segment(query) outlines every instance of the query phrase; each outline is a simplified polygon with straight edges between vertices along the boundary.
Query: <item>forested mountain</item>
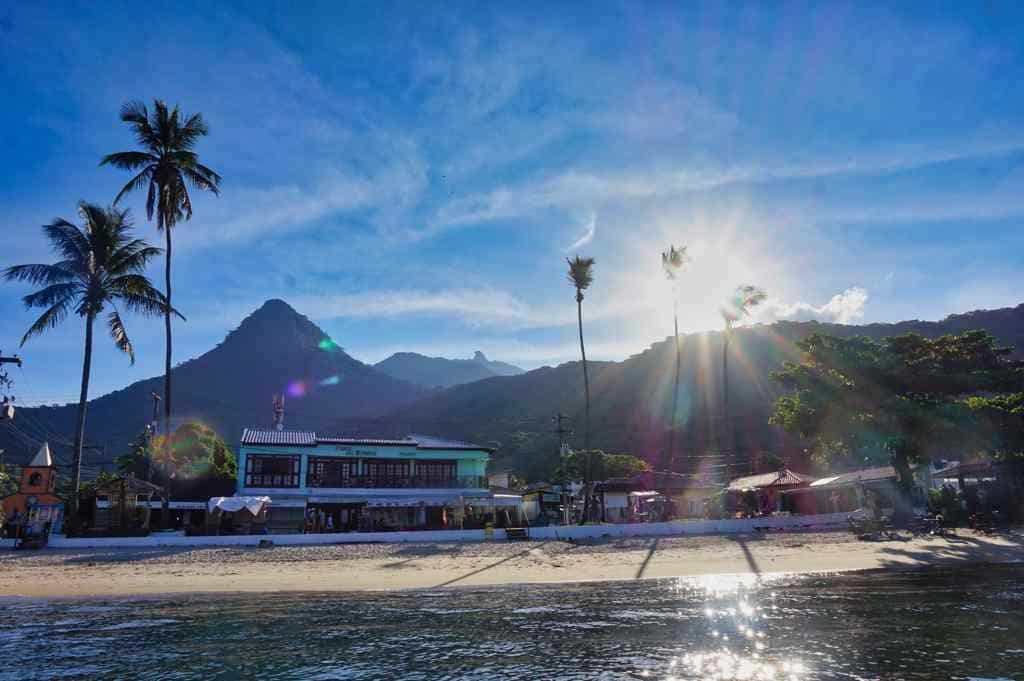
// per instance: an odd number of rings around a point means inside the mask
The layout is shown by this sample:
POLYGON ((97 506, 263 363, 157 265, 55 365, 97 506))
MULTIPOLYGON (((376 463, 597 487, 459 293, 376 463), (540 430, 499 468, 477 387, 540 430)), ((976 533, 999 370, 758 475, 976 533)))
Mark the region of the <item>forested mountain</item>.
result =
MULTIPOLYGON (((512 377, 497 377, 452 388, 403 406, 381 419, 344 421, 335 428, 397 433, 408 432, 435 432, 497 447, 495 468, 510 468, 537 478, 548 473, 558 447, 552 417, 560 411, 574 418, 576 429, 572 444, 582 445, 583 390, 581 364, 574 362, 552 368, 545 367, 512 377)), ((915 321, 857 326, 808 322, 786 322, 736 329, 730 345, 730 409, 737 448, 746 457, 769 453, 786 459, 794 465, 806 465, 801 446, 767 423, 774 400, 781 392, 769 375, 787 359, 798 359, 793 342, 816 332, 845 337, 862 335, 877 338, 914 332, 931 337, 983 328, 1024 356, 1024 305, 1010 308, 954 315, 938 322, 915 321)), ((629 453, 657 462, 666 445, 674 370, 674 346, 671 337, 621 362, 591 362, 592 446, 610 451, 629 453)), ((722 334, 713 332, 687 335, 681 338, 682 362, 678 420, 677 452, 692 463, 703 460, 692 457, 718 452, 718 442, 727 425, 722 412, 722 334)))
POLYGON ((450 359, 438 357, 431 357, 411 352, 396 353, 374 365, 375 369, 393 377, 428 388, 444 388, 501 375, 514 375, 523 373, 522 369, 507 363, 489 360, 482 352, 476 351, 472 359, 450 359))
MULTIPOLYGON (((270 300, 241 323, 218 347, 175 368, 175 421, 198 420, 213 427, 233 446, 244 426, 270 426, 272 394, 286 393, 286 426, 341 433, 391 435, 423 432, 496 446, 495 468, 510 468, 533 477, 546 475, 558 448, 551 418, 560 411, 575 419, 574 445, 582 444, 583 376, 578 361, 510 376, 494 376, 440 390, 430 390, 396 378, 352 358, 314 324, 280 300, 270 300)), ((787 359, 797 359, 793 342, 818 331, 845 337, 861 335, 877 338, 917 331, 929 337, 983 328, 1024 356, 1024 305, 1010 308, 953 315, 939 322, 914 321, 853 326, 807 322, 787 322, 736 329, 730 345, 730 401, 737 448, 749 455, 767 451, 800 464, 800 448, 766 423, 779 388, 769 376, 787 359)), ((673 341, 668 338, 621 362, 591 362, 593 446, 658 461, 667 439, 674 361, 673 341)), ((722 410, 722 334, 711 332, 683 336, 677 450, 689 462, 716 450, 725 425, 722 410)), ((142 429, 151 415, 150 394, 163 388, 158 376, 90 401, 86 440, 107 449, 86 452, 86 463, 114 459, 142 429)), ((74 422, 74 406, 21 408, 13 425, 0 425, 0 449, 7 449, 7 461, 27 460, 46 436, 61 461, 70 461, 68 443, 74 422)))
MULTIPOLYGON (((316 325, 281 300, 270 300, 246 318, 214 349, 173 369, 174 426, 193 419, 213 427, 232 446, 236 444, 244 426, 271 426, 273 394, 285 394, 285 425, 292 428, 321 428, 343 417, 378 416, 426 393, 422 388, 388 376, 350 357, 316 325)), ((162 394, 163 377, 153 377, 89 401, 86 442, 106 449, 90 449, 84 456, 87 465, 109 460, 122 453, 150 420, 152 411, 151 392, 162 394)), ((70 442, 75 420, 75 405, 18 409, 14 423, 0 425, 0 449, 6 449, 7 460, 17 462, 32 456, 40 438, 48 438, 59 461, 70 462, 70 442)))

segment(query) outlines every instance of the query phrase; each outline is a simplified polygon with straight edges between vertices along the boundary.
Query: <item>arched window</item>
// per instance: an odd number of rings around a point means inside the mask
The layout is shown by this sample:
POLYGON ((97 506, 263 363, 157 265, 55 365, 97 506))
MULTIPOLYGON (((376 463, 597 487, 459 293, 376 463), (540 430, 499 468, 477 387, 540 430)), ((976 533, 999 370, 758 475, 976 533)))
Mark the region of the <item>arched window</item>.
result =
POLYGON ((39 472, 34 472, 29 476, 28 485, 31 486, 38 486, 42 484, 42 474, 39 472))

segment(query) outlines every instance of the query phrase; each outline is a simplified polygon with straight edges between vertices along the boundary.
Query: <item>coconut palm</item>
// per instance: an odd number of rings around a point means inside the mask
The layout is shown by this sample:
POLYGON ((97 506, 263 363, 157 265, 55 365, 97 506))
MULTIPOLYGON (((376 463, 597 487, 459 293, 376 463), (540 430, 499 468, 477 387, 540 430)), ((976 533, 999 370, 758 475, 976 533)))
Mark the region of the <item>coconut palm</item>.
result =
POLYGON ((590 402, 589 381, 582 325, 582 303, 584 299, 583 291, 590 287, 593 280, 593 267, 596 261, 592 258, 582 258, 578 255, 571 259, 567 259, 569 267, 567 276, 570 284, 576 291, 576 299, 578 311, 578 324, 585 392, 585 414, 584 447, 586 452, 587 462, 584 484, 585 499, 583 521, 588 518, 590 510, 590 499, 591 455, 589 438, 590 434, 590 402))
POLYGON ((669 472, 674 471, 675 463, 675 437, 679 389, 681 352, 679 343, 678 320, 678 276, 690 261, 686 246, 677 247, 670 244, 669 250, 662 253, 662 266, 672 288, 674 325, 675 361, 674 386, 672 400, 672 408, 669 426, 668 467, 669 472))
POLYGON ((29 264, 10 267, 3 271, 3 277, 10 281, 25 281, 42 288, 22 298, 27 308, 46 308, 23 336, 22 346, 31 338, 58 326, 71 311, 85 319, 85 343, 83 369, 74 440, 72 522, 77 522, 78 499, 87 401, 92 359, 94 320, 107 307, 112 308, 105 319, 109 332, 118 349, 128 354, 131 364, 135 359, 134 348, 127 334, 119 308, 147 315, 162 315, 169 309, 165 298, 142 273, 150 260, 159 255, 160 250, 139 239, 132 238, 129 213, 82 202, 78 210, 84 226, 79 227, 64 219, 57 219, 42 228, 60 260, 53 264, 29 264))
POLYGON ((729 395, 728 353, 733 328, 736 322, 749 315, 752 308, 762 303, 767 297, 766 292, 759 287, 752 285, 741 285, 736 288, 733 295, 727 303, 720 311, 725 325, 723 335, 722 379, 723 383, 723 422, 726 432, 730 435, 727 447, 732 448, 732 422, 730 410, 729 395))
MULTIPOLYGON (((201 114, 183 115, 176 106, 171 110, 162 100, 155 100, 152 113, 142 102, 130 102, 121 107, 120 118, 131 127, 142 150, 113 153, 104 157, 99 165, 109 165, 136 173, 115 197, 115 205, 128 193, 145 188, 147 192, 146 209, 148 220, 156 219, 157 229, 165 234, 165 293, 169 309, 165 317, 165 335, 164 426, 166 438, 165 461, 170 464, 170 421, 172 410, 171 387, 172 352, 172 333, 170 307, 172 300, 171 262, 172 256, 172 229, 179 221, 192 219, 192 208, 189 187, 218 195, 221 176, 201 163, 194 149, 199 139, 209 132, 201 114)), ((164 526, 167 520, 166 503, 162 512, 164 526)))

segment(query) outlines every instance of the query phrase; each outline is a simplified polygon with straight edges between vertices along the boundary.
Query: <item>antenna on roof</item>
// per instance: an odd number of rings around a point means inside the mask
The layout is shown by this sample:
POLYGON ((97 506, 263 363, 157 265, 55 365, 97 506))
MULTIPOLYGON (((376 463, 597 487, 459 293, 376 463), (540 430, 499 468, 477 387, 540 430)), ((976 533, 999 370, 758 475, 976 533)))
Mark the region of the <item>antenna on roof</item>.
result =
POLYGON ((280 395, 275 395, 272 401, 274 420, 274 429, 278 431, 282 431, 284 427, 284 394, 280 395))

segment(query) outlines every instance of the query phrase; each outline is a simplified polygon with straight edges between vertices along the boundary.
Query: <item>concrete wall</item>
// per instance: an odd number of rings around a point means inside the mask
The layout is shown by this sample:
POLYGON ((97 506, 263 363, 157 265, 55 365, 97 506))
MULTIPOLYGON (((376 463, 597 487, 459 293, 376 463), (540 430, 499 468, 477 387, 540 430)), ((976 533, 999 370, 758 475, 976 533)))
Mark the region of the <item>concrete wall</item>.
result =
MULTIPOLYGON (((159 533, 146 537, 106 538, 67 538, 57 535, 50 537, 50 547, 68 549, 125 547, 138 548, 169 546, 257 546, 261 540, 269 539, 276 545, 294 546, 376 542, 389 543, 422 542, 485 541, 485 530, 403 531, 402 532, 219 536, 186 537, 177 533, 159 533)), ((845 529, 848 525, 846 512, 811 516, 795 516, 749 519, 693 520, 638 524, 534 527, 530 529, 530 538, 535 540, 596 539, 609 537, 680 536, 718 534, 740 534, 770 530, 779 531, 845 529)), ((494 539, 505 540, 504 530, 494 530, 494 539)))

